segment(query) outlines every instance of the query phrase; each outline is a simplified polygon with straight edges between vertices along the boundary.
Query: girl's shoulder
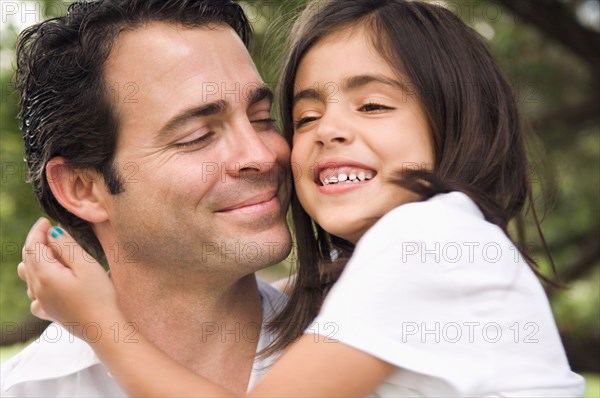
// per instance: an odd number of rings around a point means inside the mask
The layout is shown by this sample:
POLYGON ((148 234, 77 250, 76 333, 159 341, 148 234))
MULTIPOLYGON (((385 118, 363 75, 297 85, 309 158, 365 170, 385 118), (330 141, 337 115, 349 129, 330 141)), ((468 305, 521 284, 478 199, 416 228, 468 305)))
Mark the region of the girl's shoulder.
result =
POLYGON ((431 222, 437 225, 441 222, 448 221, 452 221, 458 218, 464 221, 476 222, 477 220, 481 221, 485 221, 483 214, 474 201, 464 193, 455 191, 449 193, 439 194, 425 201, 413 202, 398 206, 386 214, 381 220, 385 223, 398 218, 408 219, 406 220, 414 219, 423 222, 431 222))
POLYGON ((461 192, 452 192, 437 195, 425 201, 408 203, 397 207, 386 214, 368 230, 358 244, 363 246, 375 242, 383 244, 400 240, 421 241, 464 241, 477 240, 504 241, 508 239, 502 230, 496 225, 487 221, 476 203, 465 194, 461 192))

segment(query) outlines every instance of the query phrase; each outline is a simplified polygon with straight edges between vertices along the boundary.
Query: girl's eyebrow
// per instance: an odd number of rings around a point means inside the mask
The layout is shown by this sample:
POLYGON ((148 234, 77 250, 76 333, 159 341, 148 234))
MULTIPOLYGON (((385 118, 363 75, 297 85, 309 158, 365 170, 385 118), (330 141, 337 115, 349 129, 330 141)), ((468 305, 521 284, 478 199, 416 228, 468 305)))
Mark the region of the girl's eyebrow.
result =
MULTIPOLYGON (((410 92, 410 88, 407 84, 395 79, 379 74, 364 74, 344 78, 340 87, 342 91, 353 91, 373 83, 377 83, 390 86, 403 92, 410 92)), ((335 83, 330 82, 319 85, 315 89, 314 85, 311 87, 297 92, 294 96, 292 102, 293 107, 299 100, 308 100, 321 101, 325 98, 330 99, 332 95, 331 88, 335 83)))
POLYGON ((363 75, 351 76, 344 79, 341 86, 342 91, 350 91, 358 89, 372 83, 378 83, 391 86, 402 91, 406 91, 408 88, 407 84, 401 82, 395 79, 388 77, 384 75, 376 74, 365 74, 363 75))
POLYGON ((309 88, 307 89, 301 90, 297 92, 294 96, 292 100, 292 106, 295 106, 296 103, 302 100, 310 100, 319 101, 322 97, 320 90, 318 90, 314 88, 309 88))

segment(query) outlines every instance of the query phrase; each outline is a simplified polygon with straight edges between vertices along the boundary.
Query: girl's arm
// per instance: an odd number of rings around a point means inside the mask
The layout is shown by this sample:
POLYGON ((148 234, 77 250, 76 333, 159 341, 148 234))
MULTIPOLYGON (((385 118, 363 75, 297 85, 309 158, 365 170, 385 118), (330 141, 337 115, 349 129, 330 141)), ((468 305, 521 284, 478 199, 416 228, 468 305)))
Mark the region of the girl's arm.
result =
MULTIPOLYGON (((376 358, 338 342, 327 342, 327 338, 321 336, 304 335, 300 340, 292 345, 282 356, 248 396, 255 397, 312 397, 365 396, 374 391, 390 375, 394 367, 376 358)), ((127 393, 132 396, 173 396, 232 397, 236 395, 190 371, 169 357, 141 336, 138 343, 124 343, 110 339, 104 339, 92 345, 100 359, 127 393)))
MULTIPOLYGON (((34 315, 39 315, 65 323, 77 323, 81 326, 89 322, 96 322, 102 328, 108 328, 116 322, 128 322, 117 306, 116 294, 108 277, 100 265, 85 259, 81 247, 71 251, 68 259, 65 255, 65 250, 55 250, 61 247, 73 247, 72 238, 65 234, 54 237, 50 236, 50 223, 44 219, 34 225, 27 239, 25 250, 35 247, 46 247, 47 256, 30 256, 24 258, 24 264, 19 266, 19 275, 28 282, 34 315)), ((394 366, 361 351, 323 336, 305 334, 288 349, 249 395, 265 397, 306 396, 364 396, 374 391, 395 370, 394 366)), ((142 336, 137 336, 138 343, 134 343, 104 338, 90 343, 100 359, 126 392, 133 396, 196 396, 229 397, 235 395, 223 388, 195 374, 172 359, 142 336)), ((80 328, 75 328, 72 332, 81 337, 80 328)))

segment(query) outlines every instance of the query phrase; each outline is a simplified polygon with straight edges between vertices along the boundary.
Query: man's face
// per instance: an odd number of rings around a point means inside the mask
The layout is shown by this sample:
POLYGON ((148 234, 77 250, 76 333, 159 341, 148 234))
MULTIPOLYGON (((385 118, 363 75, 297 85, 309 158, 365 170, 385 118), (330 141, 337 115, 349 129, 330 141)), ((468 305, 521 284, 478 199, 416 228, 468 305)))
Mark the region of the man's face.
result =
MULTIPOLYGON (((290 194, 289 147, 273 126, 270 113, 271 97, 260 77, 244 45, 233 30, 224 26, 205 28, 187 28, 161 23, 154 23, 120 35, 105 66, 104 72, 120 123, 114 164, 124 183, 124 192, 112 197, 109 203, 109 230, 115 242, 129 246, 122 251, 120 261, 133 260, 149 265, 173 264, 178 267, 196 267, 202 262, 204 271, 250 273, 281 260, 288 254, 290 238, 285 216, 290 194)), ((106 246, 109 263, 114 253, 106 246)))

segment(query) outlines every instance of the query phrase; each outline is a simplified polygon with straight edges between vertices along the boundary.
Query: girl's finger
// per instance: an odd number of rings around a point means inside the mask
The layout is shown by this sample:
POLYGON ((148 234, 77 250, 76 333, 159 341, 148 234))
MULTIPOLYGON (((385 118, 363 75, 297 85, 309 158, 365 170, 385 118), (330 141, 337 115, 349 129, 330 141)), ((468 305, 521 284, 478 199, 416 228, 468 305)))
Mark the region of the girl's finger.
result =
POLYGON ((48 245, 55 248, 55 256, 65 266, 74 270, 82 266, 89 266, 90 263, 97 263, 76 241, 67 231, 57 226, 50 228, 47 235, 48 245))
POLYGON ((28 286, 36 297, 38 297, 43 286, 48 286, 54 279, 63 277, 65 272, 71 273, 70 269, 66 267, 55 257, 54 252, 49 249, 46 245, 40 243, 41 251, 45 254, 37 259, 30 255, 25 261, 24 268, 28 285, 28 286))
POLYGON ((45 245, 47 242, 47 231, 51 228, 51 224, 48 219, 41 217, 43 218, 38 219, 29 232, 22 250, 22 256, 23 262, 25 262, 32 257, 38 259, 42 257, 42 249, 41 245, 45 245))
POLYGON ((33 300, 30 306, 30 310, 32 314, 38 318, 50 321, 55 321, 46 312, 43 308, 41 304, 38 300, 33 300))
POLYGON ((27 289, 27 295, 29 299, 33 302, 34 301, 36 301, 36 299, 35 295, 29 287, 27 289))
POLYGON ((27 277, 26 273, 25 264, 22 262, 20 262, 17 267, 17 273, 20 279, 27 283, 27 277))

